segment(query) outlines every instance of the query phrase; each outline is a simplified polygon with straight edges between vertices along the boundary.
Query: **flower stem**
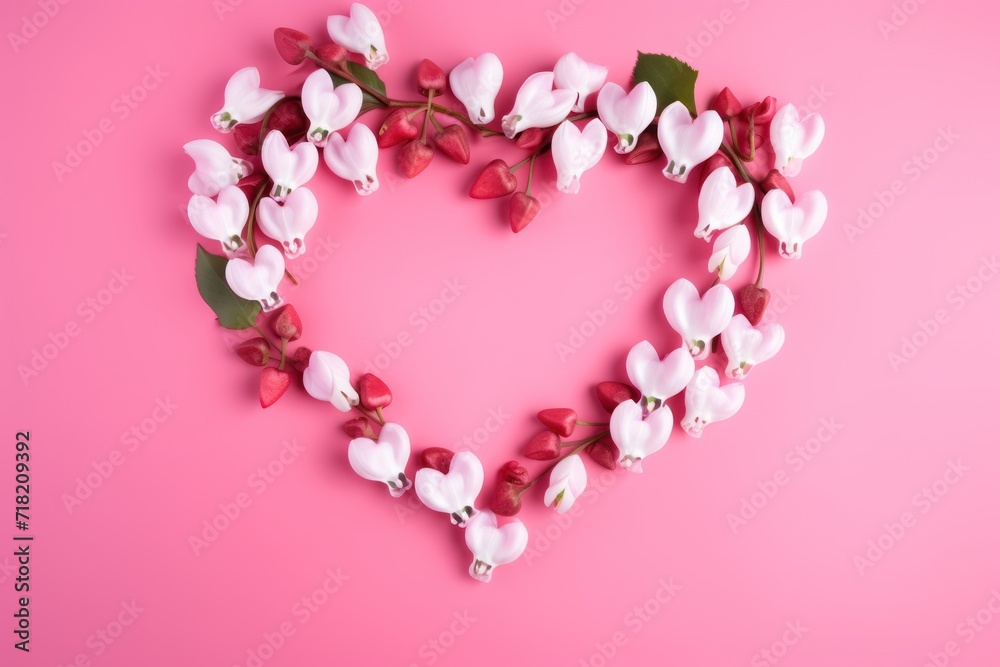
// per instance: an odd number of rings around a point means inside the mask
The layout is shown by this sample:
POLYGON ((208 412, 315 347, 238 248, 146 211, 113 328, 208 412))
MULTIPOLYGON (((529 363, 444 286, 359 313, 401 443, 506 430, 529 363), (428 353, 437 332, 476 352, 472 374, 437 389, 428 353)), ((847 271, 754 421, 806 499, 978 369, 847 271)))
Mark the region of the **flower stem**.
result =
POLYGON ((528 196, 530 196, 533 176, 533 170, 536 158, 537 158, 538 154, 537 150, 530 158, 528 175, 525 193, 528 196))
POLYGON ((594 435, 579 441, 572 451, 552 462, 540 473, 521 488, 518 493, 522 495, 530 488, 551 471, 556 465, 567 457, 575 454, 605 437, 610 435, 610 431, 605 429, 594 435))
POLYGON ((607 427, 609 424, 609 422, 592 422, 588 421, 578 420, 577 419, 576 424, 580 426, 601 427, 607 427))
MULTIPOLYGON (((752 212, 757 238, 759 260, 757 277, 754 284, 758 289, 762 288, 765 263, 764 229, 760 209, 755 197, 752 212)), ((721 152, 729 159, 745 182, 753 184, 756 190, 763 191, 759 182, 750 175, 745 165, 733 149, 723 143, 720 148, 721 152)))

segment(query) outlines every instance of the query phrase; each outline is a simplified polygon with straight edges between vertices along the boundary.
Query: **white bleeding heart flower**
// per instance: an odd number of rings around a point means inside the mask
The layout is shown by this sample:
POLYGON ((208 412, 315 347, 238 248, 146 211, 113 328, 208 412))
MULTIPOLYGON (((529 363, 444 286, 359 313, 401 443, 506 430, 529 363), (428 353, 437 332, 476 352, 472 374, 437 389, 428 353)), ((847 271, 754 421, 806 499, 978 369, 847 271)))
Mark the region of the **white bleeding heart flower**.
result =
POLYGON ((364 479, 384 483, 388 486, 389 492, 394 498, 400 497, 413 485, 404 473, 410 453, 410 441, 408 435, 400 425, 393 423, 386 423, 382 428, 376 441, 366 437, 353 438, 348 445, 348 460, 353 470, 364 479))
POLYGON ((285 271, 285 262, 281 252, 273 246, 264 245, 257 252, 253 262, 240 258, 230 259, 226 266, 226 280, 233 292, 244 299, 260 301, 265 311, 273 310, 282 301, 276 291, 285 271))
POLYGON ((331 39, 352 52, 360 54, 364 57, 368 68, 374 70, 387 63, 389 59, 382 27, 375 13, 365 5, 354 3, 350 9, 350 16, 329 16, 327 23, 327 30, 331 39))
POLYGON ((595 118, 588 123, 581 132, 571 121, 563 121, 552 135, 551 149, 557 173, 556 187, 559 191, 569 194, 578 194, 582 173, 592 168, 599 162, 605 151, 607 143, 607 130, 601 121, 595 118))
POLYGON ((613 412, 610 421, 610 430, 612 438, 620 452, 619 464, 631 472, 642 473, 642 460, 663 448, 669 440, 674 421, 672 411, 665 405, 653 411, 643 418, 644 410, 642 406, 634 401, 628 400, 619 404, 613 412))
POLYGON ((663 173, 667 178, 683 184, 693 168, 713 155, 720 148, 723 137, 723 123, 717 112, 713 110, 704 111, 693 120, 687 107, 679 100, 667 106, 661 113, 657 127, 657 135, 659 143, 668 161, 663 173))
POLYGON ((345 361, 335 354, 329 352, 316 350, 311 353, 307 366, 303 374, 303 383, 306 390, 312 397, 318 400, 329 402, 337 409, 343 412, 349 412, 353 406, 358 405, 359 399, 357 392, 350 382, 350 371, 345 361))
POLYGON ((311 122, 307 134, 308 140, 319 147, 325 146, 330 133, 334 132, 346 127, 358 117, 363 103, 363 93, 356 84, 349 82, 335 87, 332 78, 326 70, 318 69, 307 77, 302 87, 301 100, 303 111, 311 122))
POLYGON ((613 82, 605 84, 598 95, 597 106, 599 116, 609 130, 617 137, 618 141, 614 148, 618 154, 629 154, 635 147, 640 134, 647 128, 655 117, 657 105, 656 97, 652 87, 647 81, 639 82, 627 95, 621 86, 613 82))
POLYGON ((648 341, 643 340, 632 347, 627 356, 626 367, 629 380, 640 392, 643 397, 660 403, 682 391, 688 384, 695 371, 695 363, 690 353, 685 348, 678 348, 661 359, 653 345, 648 341))
POLYGON ((730 228, 745 219, 752 209, 755 199, 755 187, 750 183, 744 183, 738 186, 732 170, 726 166, 721 166, 710 173, 702 185, 698 201, 699 218, 694 235, 708 241, 714 232, 730 228))
POLYGON ((737 225, 724 231, 716 237, 713 247, 713 252, 708 261, 708 270, 713 273, 717 273, 720 280, 725 281, 732 277, 740 266, 749 256, 751 249, 751 240, 749 232, 745 225, 737 225))
POLYGON ((577 454, 572 454, 562 459, 551 471, 549 485, 544 495, 544 505, 553 507, 561 514, 569 510, 577 499, 585 490, 587 482, 587 472, 581 457, 577 454))
POLYGON ((727 419, 735 414, 743 404, 745 396, 745 387, 740 383, 734 383, 721 387, 718 374, 713 368, 706 366, 698 370, 685 392, 685 415, 681 423, 682 429, 691 437, 700 437, 704 428, 709 424, 727 419))
POLYGON ((512 111, 502 118, 502 128, 506 137, 513 139, 519 132, 533 127, 546 128, 557 124, 567 117, 573 106, 576 96, 573 91, 560 89, 553 90, 554 76, 553 72, 539 72, 528 77, 518 91, 512 111))
POLYGON ((353 183, 358 194, 364 196, 371 194, 378 190, 379 184, 376 172, 379 151, 375 134, 366 126, 359 123, 353 126, 345 141, 337 132, 330 135, 328 144, 324 150, 323 155, 326 164, 335 175, 353 183))
POLYGON ((477 513, 475 502, 482 488, 484 479, 484 470, 478 458, 471 451, 463 451, 455 454, 452 459, 448 473, 444 474, 433 468, 422 468, 415 474, 415 490, 422 503, 433 510, 450 514, 451 522, 456 525, 465 526, 467 521, 477 513))
POLYGON ((822 191, 814 190, 801 194, 794 205, 782 189, 773 189, 765 195, 761 203, 761 214, 764 225, 768 232, 779 241, 779 251, 782 257, 789 259, 800 259, 804 242, 816 235, 825 222, 828 212, 828 203, 822 191))
POLYGON ((800 119, 799 112, 793 104, 787 104, 777 111, 771 121, 770 128, 770 141, 775 154, 775 163, 774 168, 787 177, 795 177, 801 170, 803 160, 813 154, 821 143, 825 133, 825 124, 819 113, 811 113, 800 119))
POLYGON ((221 132, 229 132, 239 123, 255 123, 262 120, 267 111, 284 96, 283 92, 260 88, 260 75, 257 67, 246 67, 236 72, 226 84, 223 108, 211 116, 211 121, 214 128, 221 132))
POLYGON ((753 327, 744 315, 740 314, 734 317, 721 335, 722 345, 728 359, 728 364, 725 372, 728 377, 739 379, 746 377, 754 366, 771 358, 781 349, 785 338, 784 330, 779 323, 763 323, 753 327))
POLYGON ((474 557, 469 572, 472 577, 480 581, 489 582, 496 567, 513 562, 525 551, 528 543, 528 532, 522 522, 516 519, 502 527, 498 526, 497 516, 489 509, 478 513, 468 521, 465 532, 466 543, 474 557))
POLYGON ((735 299, 728 286, 721 284, 711 287, 702 298, 695 286, 689 281, 682 278, 674 282, 665 293, 663 301, 664 312, 670 326, 682 337, 684 344, 695 359, 704 359, 709 353, 711 340, 725 329, 732 317, 735 307, 735 299))
POLYGON ((215 141, 202 139, 188 142, 182 148, 195 162, 195 170, 189 178, 188 186, 192 193, 208 197, 214 197, 226 186, 235 185, 239 180, 248 176, 253 172, 253 165, 245 160, 232 157, 224 147, 215 141))
POLYGON ((309 189, 302 187, 295 190, 285 198, 282 204, 271 198, 265 198, 259 201, 257 212, 260 229, 269 237, 282 244, 285 255, 289 258, 295 258, 305 252, 305 235, 314 225, 318 216, 318 204, 316 198, 309 189))
POLYGON ((456 66, 449 74, 449 81, 452 93, 466 108, 469 117, 475 124, 487 124, 495 118, 495 99, 500 90, 503 78, 503 67, 498 57, 492 53, 485 53, 476 58, 468 58, 456 66))
POLYGON ((605 82, 608 74, 608 68, 603 66, 588 62, 572 51, 559 58, 553 70, 555 88, 573 91, 576 95, 573 111, 583 112, 587 96, 601 89, 605 82))
POLYGON ((281 201, 294 189, 308 182, 315 174, 318 164, 318 151, 312 143, 300 142, 294 148, 290 148, 285 137, 281 131, 271 130, 266 136, 261 147, 261 158, 265 170, 274 183, 271 194, 274 199, 281 201))
POLYGON ((219 241, 227 254, 231 255, 237 252, 244 244, 241 235, 249 213, 249 203, 245 194, 240 188, 233 184, 220 189, 217 202, 203 195, 193 195, 189 201, 187 213, 189 220, 196 232, 207 238, 219 241))

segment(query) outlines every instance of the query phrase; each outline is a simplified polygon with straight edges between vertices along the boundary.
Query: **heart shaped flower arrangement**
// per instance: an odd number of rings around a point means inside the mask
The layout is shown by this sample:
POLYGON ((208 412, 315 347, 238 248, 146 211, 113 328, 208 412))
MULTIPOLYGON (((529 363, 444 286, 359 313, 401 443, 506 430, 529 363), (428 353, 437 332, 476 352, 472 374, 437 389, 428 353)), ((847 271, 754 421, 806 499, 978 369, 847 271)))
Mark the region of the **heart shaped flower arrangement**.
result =
POLYGON ((607 80, 608 69, 568 52, 550 70, 532 74, 519 87, 513 107, 494 130, 495 100, 505 80, 501 60, 491 52, 468 58, 447 73, 428 59, 416 66, 417 100, 393 99, 375 70, 390 61, 382 28, 371 9, 354 3, 348 15, 328 17, 329 42, 317 44, 305 33, 282 27, 273 33, 279 55, 291 65, 314 64, 298 95, 263 88, 256 67, 236 71, 225 88, 223 108, 209 119, 217 131, 231 133, 241 158, 213 140, 198 139, 183 146, 195 163, 187 214, 196 233, 221 245, 221 256, 197 247, 197 289, 224 328, 253 331, 235 350, 240 358, 259 369, 260 404, 268 408, 287 391, 296 372, 308 394, 356 417, 342 425, 350 440, 345 459, 360 477, 383 484, 396 499, 412 489, 423 504, 463 528, 472 557, 470 576, 488 582, 497 567, 516 560, 527 547, 527 528, 515 516, 530 488, 547 478, 543 501, 560 513, 569 510, 587 487, 586 455, 599 466, 641 472, 648 458, 667 445, 676 420, 666 400, 683 392, 684 413, 678 425, 687 435, 700 438, 710 424, 732 417, 744 404, 744 378, 781 349, 785 334, 779 323, 762 323, 770 296, 763 284, 766 232, 777 240, 780 257, 797 260, 827 217, 827 201, 819 190, 795 196, 786 178, 797 174, 824 137, 823 119, 815 113, 802 118, 792 104, 779 108, 773 96, 745 106, 725 87, 707 110, 696 111, 694 89, 697 72, 675 57, 639 53, 630 90, 607 80), (712 244, 706 270, 715 280, 703 291, 682 277, 663 294, 664 318, 679 336, 679 347, 663 356, 646 340, 633 345, 626 359, 628 382, 597 382, 596 397, 610 418, 585 422, 569 407, 540 410, 541 430, 522 449, 526 458, 550 463, 533 476, 518 460, 502 465, 490 500, 480 501, 486 474, 474 452, 424 448, 412 480, 406 471, 411 459, 410 439, 403 427, 384 418, 393 396, 383 380, 369 373, 353 380, 347 362, 332 352, 289 347, 301 337, 302 323, 297 311, 280 297, 284 280, 296 281, 286 265, 306 253, 308 233, 317 222, 320 207, 307 185, 323 161, 333 174, 352 183, 359 195, 368 196, 379 190, 378 163, 382 153, 397 145, 396 166, 409 179, 423 172, 438 153, 465 165, 471 161, 469 134, 513 143, 527 155, 513 166, 497 158, 484 166, 469 188, 471 198, 509 197, 509 225, 517 234, 538 216, 542 205, 531 193, 535 161, 551 152, 559 192, 578 194, 585 173, 606 156, 609 137, 626 165, 655 164, 672 183, 700 182, 694 236, 712 244), (740 314, 728 281, 757 245, 757 280, 739 290, 740 314), (369 112, 386 113, 377 133, 355 120, 369 112), (524 190, 519 190, 518 172, 527 165, 524 190), (579 428, 590 433, 571 440, 579 428))

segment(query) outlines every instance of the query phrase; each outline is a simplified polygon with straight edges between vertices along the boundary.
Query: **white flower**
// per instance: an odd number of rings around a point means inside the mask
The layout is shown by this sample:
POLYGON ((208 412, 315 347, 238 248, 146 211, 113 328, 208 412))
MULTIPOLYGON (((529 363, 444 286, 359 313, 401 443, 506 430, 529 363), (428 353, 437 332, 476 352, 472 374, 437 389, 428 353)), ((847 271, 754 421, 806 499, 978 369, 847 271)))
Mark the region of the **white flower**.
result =
POLYGON ((264 311, 273 310, 281 301, 277 293, 278 286, 284 274, 285 262, 281 252, 271 245, 264 245, 257 252, 253 263, 241 258, 230 259, 226 266, 226 280, 233 292, 244 299, 261 301, 264 311))
POLYGON ((679 183, 685 182, 692 169, 718 151, 723 139, 723 123, 718 113, 713 110, 704 111, 693 121, 688 108, 681 101, 676 101, 665 108, 660 115, 657 128, 658 140, 668 162, 663 172, 664 176, 679 183))
POLYGON ((319 147, 325 146, 330 133, 346 127, 358 117, 363 101, 363 93, 356 84, 349 82, 335 87, 332 78, 326 70, 318 69, 307 77, 302 87, 301 100, 303 110, 311 122, 307 134, 308 140, 319 147))
POLYGON ((207 238, 219 241, 227 254, 234 254, 243 244, 242 231, 247 222, 249 211, 249 204, 246 196, 240 188, 234 185, 228 185, 219 192, 218 201, 202 195, 192 195, 188 205, 188 218, 196 232, 207 238))
POLYGON ((328 16, 327 27, 330 38, 351 52, 360 54, 365 58, 367 67, 373 70, 387 63, 389 59, 385 44, 385 39, 382 27, 376 15, 365 5, 354 3, 350 9, 350 16, 328 16))
POLYGON ((359 403, 359 396, 350 381, 350 371, 345 361, 333 353, 322 351, 313 351, 310 356, 308 364, 303 374, 303 383, 306 390, 312 397, 322 401, 327 401, 340 411, 346 412, 359 403))
POLYGON ((816 235, 825 222, 828 212, 827 200, 821 191, 813 190, 800 195, 794 205, 782 189, 773 189, 765 195, 761 203, 761 214, 764 225, 768 232, 779 241, 779 251, 782 257, 790 259, 800 259, 804 242, 816 235))
POLYGON ((377 140, 373 132, 365 125, 358 123, 353 126, 346 141, 337 133, 331 134, 323 155, 326 164, 334 174, 353 183, 358 194, 364 196, 374 193, 379 186, 376 168, 379 155, 377 140))
POLYGON ((685 348, 678 348, 661 359, 651 342, 644 340, 637 344, 629 351, 626 362, 627 373, 630 381, 640 392, 643 397, 660 403, 682 391, 691 379, 695 370, 695 363, 690 353, 685 348))
POLYGON ((188 142, 182 148, 195 161, 195 172, 189 177, 188 188, 195 194, 211 197, 217 196, 221 189, 229 185, 235 185, 239 180, 248 176, 253 172, 253 165, 245 160, 232 157, 226 149, 215 141, 202 139, 188 142))
POLYGON ((386 423, 382 428, 376 441, 366 437, 352 439, 348 447, 348 459, 353 470, 362 478, 386 484, 391 495, 396 498, 401 496, 413 485, 406 477, 404 470, 410 455, 410 443, 408 435, 400 425, 393 423, 386 423))
POLYGON ((260 228, 266 235, 282 244, 285 255, 289 258, 295 258, 305 252, 305 235, 314 225, 318 216, 318 203, 312 192, 304 187, 295 190, 287 196, 282 204, 271 198, 264 198, 258 203, 257 218, 260 228))
POLYGON ((640 134, 649 126, 656 114, 657 102, 652 86, 646 81, 638 83, 627 96, 622 87, 612 81, 605 84, 598 95, 597 106, 599 116, 606 126, 619 139, 614 150, 620 154, 627 154, 634 149, 640 134))
POLYGON ((502 118, 502 127, 506 137, 513 139, 519 132, 533 127, 544 128, 558 124, 568 116, 577 94, 568 90, 553 90, 554 72, 540 72, 529 76, 519 88, 512 111, 502 118))
POLYGON ((724 231, 716 237, 713 247, 713 252, 708 261, 708 271, 719 275, 720 280, 725 281, 733 276, 741 263, 748 258, 751 248, 751 240, 749 232, 745 225, 737 225, 724 231))
POLYGON ((785 332, 779 323, 758 324, 755 328, 744 315, 740 314, 734 317, 721 335, 722 346, 728 359, 726 374, 730 378, 741 379, 746 377, 754 366, 771 358, 780 350, 784 342, 785 332))
POLYGON ((800 119, 797 107, 788 103, 777 111, 771 121, 770 128, 770 141, 775 154, 775 169, 787 177, 795 177, 801 170, 803 160, 813 154, 821 144, 825 131, 825 124, 819 113, 812 113, 800 119))
POLYGON ((260 88, 260 75, 257 67, 246 67, 236 72, 228 81, 225 89, 224 108, 211 116, 212 127, 221 132, 229 132, 239 123, 255 123, 262 120, 267 111, 284 96, 283 92, 260 88))
POLYGON ((495 118, 494 103, 503 81, 503 67, 498 57, 492 53, 486 53, 476 58, 468 58, 456 66, 448 76, 452 94, 465 105, 469 117, 475 124, 487 124, 495 118))
POLYGON ((641 473, 643 459, 663 448, 669 439, 673 425, 673 415, 669 407, 665 405, 654 410, 644 419, 644 411, 642 406, 634 401, 628 400, 619 404, 612 413, 610 424, 611 435, 620 452, 619 464, 631 472, 641 473))
POLYGON ((697 289, 690 281, 682 278, 674 282, 664 294, 663 307, 666 318, 673 329, 680 334, 686 347, 695 359, 704 359, 709 353, 711 340, 725 329, 732 317, 735 307, 735 300, 731 291, 726 285, 720 284, 710 288, 702 298, 697 289))
POLYGON ((583 112, 587 97, 600 89, 605 82, 608 74, 608 68, 597 64, 589 63, 572 51, 560 57, 553 69, 555 88, 573 91, 576 95, 573 111, 583 112))
POLYGON ((553 507, 561 514, 569 510, 577 499, 585 490, 587 482, 587 472, 581 457, 577 454, 572 454, 562 459, 551 471, 549 485, 544 495, 544 505, 553 507))
POLYGON ((484 510, 468 521, 465 533, 466 544, 472 552, 474 557, 469 572, 472 577, 480 581, 489 582, 496 567, 513 562, 523 553, 527 546, 528 536, 527 530, 521 521, 516 519, 502 527, 498 527, 497 516, 490 510, 484 510))
POLYGON ((434 468, 420 468, 415 475, 415 490, 422 503, 431 509, 450 514, 451 522, 456 525, 465 526, 467 521, 476 514, 475 502, 482 488, 484 477, 483 467, 478 458, 471 451, 463 451, 455 454, 451 462, 448 473, 444 474, 434 468))
POLYGON ((280 202, 294 189, 308 182, 314 175, 318 165, 318 151, 312 143, 300 142, 292 150, 281 130, 271 130, 266 136, 261 147, 261 158, 265 170, 274 183, 271 196, 280 202))
POLYGON ((750 182, 737 186, 735 177, 729 167, 721 166, 710 173, 705 179, 700 192, 698 202, 699 219, 694 235, 708 241, 714 232, 730 228, 745 219, 752 209, 755 199, 755 188, 750 182))
POLYGON ((700 437, 705 426, 711 423, 727 419, 735 414, 743 404, 745 396, 744 386, 739 382, 720 387, 720 381, 717 371, 706 365, 697 371, 685 392, 685 415, 681 423, 682 429, 691 437, 700 437))
POLYGON ((584 171, 596 166, 605 152, 607 141, 607 131, 602 122, 595 118, 586 125, 582 132, 571 121, 563 121, 553 134, 551 147, 557 174, 557 190, 570 194, 576 194, 580 187, 580 179, 584 171))

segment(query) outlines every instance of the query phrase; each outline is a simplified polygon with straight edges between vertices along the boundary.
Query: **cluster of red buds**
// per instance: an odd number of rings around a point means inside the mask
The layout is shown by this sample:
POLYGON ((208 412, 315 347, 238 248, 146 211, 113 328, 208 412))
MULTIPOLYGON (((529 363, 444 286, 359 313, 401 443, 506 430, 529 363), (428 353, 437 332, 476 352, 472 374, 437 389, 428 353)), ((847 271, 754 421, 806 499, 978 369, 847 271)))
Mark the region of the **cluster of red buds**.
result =
POLYGON ((311 352, 308 348, 301 346, 292 351, 288 351, 288 344, 299 339, 302 333, 302 322, 297 312, 291 304, 287 304, 272 313, 267 324, 274 335, 280 340, 280 344, 270 340, 262 329, 256 329, 260 335, 240 343, 235 349, 237 356, 250 365, 261 368, 259 383, 259 395, 261 407, 266 408, 273 404, 287 391, 292 381, 292 375, 289 371, 289 367, 301 373, 306 370, 311 352), (271 352, 273 348, 277 356, 271 352))

